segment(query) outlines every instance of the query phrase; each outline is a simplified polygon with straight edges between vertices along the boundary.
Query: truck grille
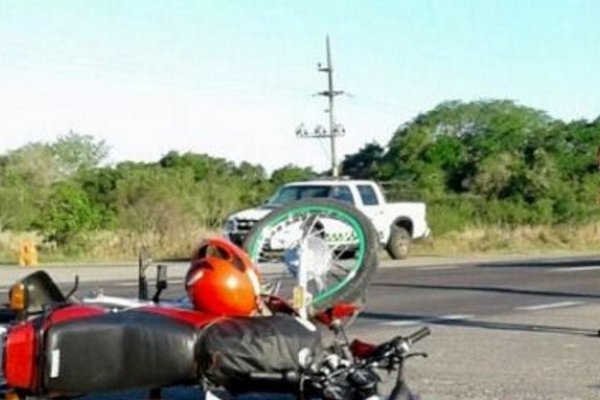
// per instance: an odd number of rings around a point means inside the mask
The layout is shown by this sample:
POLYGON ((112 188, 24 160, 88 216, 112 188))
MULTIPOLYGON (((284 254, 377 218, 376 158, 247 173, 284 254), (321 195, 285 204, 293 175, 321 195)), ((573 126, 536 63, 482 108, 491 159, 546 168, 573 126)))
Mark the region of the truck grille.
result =
POLYGON ((237 222, 236 227, 237 225, 237 230, 241 232, 246 232, 250 231, 255 223, 255 221, 254 220, 242 219, 238 219, 237 222))

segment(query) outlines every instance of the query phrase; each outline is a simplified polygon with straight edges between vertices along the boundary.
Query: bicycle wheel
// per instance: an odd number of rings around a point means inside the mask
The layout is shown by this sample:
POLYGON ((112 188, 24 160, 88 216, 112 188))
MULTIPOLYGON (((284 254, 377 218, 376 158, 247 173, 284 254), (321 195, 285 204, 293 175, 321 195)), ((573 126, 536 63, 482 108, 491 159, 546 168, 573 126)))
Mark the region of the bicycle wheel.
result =
POLYGON ((300 266, 307 271, 308 283, 307 288, 313 297, 310 305, 313 310, 325 309, 338 302, 353 302, 365 296, 366 289, 378 265, 377 251, 378 247, 377 233, 368 218, 353 206, 336 200, 311 198, 290 203, 270 213, 255 225, 244 242, 244 247, 252 260, 257 266, 263 278, 272 293, 289 300, 292 296, 290 288, 297 283, 300 266))

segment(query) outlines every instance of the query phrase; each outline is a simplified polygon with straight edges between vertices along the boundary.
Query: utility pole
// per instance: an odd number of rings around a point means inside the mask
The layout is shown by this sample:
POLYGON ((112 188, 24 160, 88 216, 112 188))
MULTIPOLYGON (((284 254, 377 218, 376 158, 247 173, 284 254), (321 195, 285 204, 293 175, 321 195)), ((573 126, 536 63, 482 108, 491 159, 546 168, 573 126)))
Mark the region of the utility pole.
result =
POLYGON ((308 132, 302 123, 297 129, 296 132, 297 137, 304 138, 330 138, 331 162, 332 177, 337 178, 339 174, 336 153, 336 137, 343 135, 346 132, 343 126, 335 122, 334 111, 334 98, 339 95, 344 94, 344 91, 334 90, 333 79, 333 67, 331 59, 331 54, 329 36, 326 36, 326 58, 327 64, 324 68, 319 62, 318 67, 318 71, 327 73, 328 79, 328 90, 317 93, 317 95, 328 97, 329 108, 325 111, 329 113, 329 130, 327 130, 321 125, 317 125, 312 132, 308 132))

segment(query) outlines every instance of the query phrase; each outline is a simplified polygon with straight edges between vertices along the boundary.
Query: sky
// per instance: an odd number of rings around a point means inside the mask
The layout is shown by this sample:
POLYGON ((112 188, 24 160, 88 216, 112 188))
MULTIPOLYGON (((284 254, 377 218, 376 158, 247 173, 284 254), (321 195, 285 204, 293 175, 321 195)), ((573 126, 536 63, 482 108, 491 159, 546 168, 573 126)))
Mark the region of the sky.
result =
POLYGON ((326 89, 326 74, 317 71, 317 63, 325 63, 325 36, 331 40, 335 88, 347 93, 336 98, 335 118, 347 131, 337 142, 339 159, 373 141, 385 146, 398 127, 446 100, 510 99, 522 104, 547 111, 553 117, 565 120, 594 119, 600 115, 600 4, 595 0, 456 0, 324 1, 280 0, 194 1, 118 0, 0 0, 0 154, 32 142, 50 142, 72 130, 107 142, 111 149, 109 163, 126 160, 155 161, 170 150, 204 153, 238 163, 245 161, 262 165, 270 172, 289 163, 324 170, 331 166, 328 140, 296 138, 295 131, 301 122, 310 130, 318 124, 327 125, 326 99, 313 94, 326 89))

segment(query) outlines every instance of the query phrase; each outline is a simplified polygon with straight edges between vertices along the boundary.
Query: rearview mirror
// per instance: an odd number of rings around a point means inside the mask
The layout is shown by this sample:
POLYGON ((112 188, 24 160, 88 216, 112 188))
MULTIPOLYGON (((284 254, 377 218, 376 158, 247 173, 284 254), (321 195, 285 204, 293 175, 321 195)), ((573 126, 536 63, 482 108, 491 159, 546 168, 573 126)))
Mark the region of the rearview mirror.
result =
POLYGON ((45 271, 40 270, 29 275, 14 284, 9 291, 9 306, 11 310, 17 313, 22 313, 29 314, 42 312, 45 307, 50 305, 63 304, 66 302, 66 298, 58 287, 45 271))
POLYGON ((167 289, 168 285, 167 270, 167 265, 157 265, 156 284, 156 291, 153 297, 152 301, 156 303, 160 301, 160 295, 163 290, 167 289))
POLYGON ((152 259, 148 249, 144 246, 142 246, 138 254, 138 298, 141 300, 148 300, 148 286, 147 282, 146 273, 147 268, 151 265, 152 259))
POLYGON ((162 290, 167 289, 168 285, 167 270, 167 266, 165 265, 158 265, 157 268, 156 286, 156 290, 162 290))

